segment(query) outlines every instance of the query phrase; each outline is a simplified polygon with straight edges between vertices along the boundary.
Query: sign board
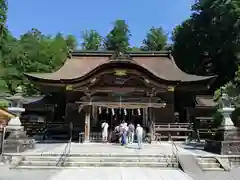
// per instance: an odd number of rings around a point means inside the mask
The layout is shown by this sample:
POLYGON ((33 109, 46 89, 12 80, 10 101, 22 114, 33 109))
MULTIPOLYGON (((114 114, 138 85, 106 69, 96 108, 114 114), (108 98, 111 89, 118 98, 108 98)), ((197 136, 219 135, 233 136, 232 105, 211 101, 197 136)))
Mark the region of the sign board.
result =
POLYGON ((72 85, 67 85, 66 88, 67 91, 71 91, 73 89, 72 85))
POLYGON ((175 88, 172 86, 168 86, 168 91, 173 92, 174 92, 175 88))
POLYGON ((127 71, 126 70, 122 70, 118 69, 120 70, 115 70, 114 75, 119 76, 126 76, 127 75, 127 71))

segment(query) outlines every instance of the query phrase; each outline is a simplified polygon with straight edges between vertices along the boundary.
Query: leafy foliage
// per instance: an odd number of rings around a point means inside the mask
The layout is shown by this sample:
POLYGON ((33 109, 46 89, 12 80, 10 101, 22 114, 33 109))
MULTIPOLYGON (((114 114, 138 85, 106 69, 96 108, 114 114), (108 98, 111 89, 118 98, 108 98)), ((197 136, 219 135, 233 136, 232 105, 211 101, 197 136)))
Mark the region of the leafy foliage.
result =
POLYGON ((82 32, 82 38, 83 40, 81 44, 83 50, 99 50, 101 48, 102 44, 102 39, 101 35, 97 32, 98 31, 92 30, 87 31, 89 30, 82 32))
POLYGON ((0 38, 2 38, 6 32, 6 26, 5 28, 6 23, 5 25, 7 18, 8 5, 7 0, 0 0, 0 38))
POLYGON ((47 36, 43 35, 40 31, 36 29, 32 29, 32 30, 22 35, 19 40, 11 38, 10 34, 9 36, 7 46, 5 46, 5 49, 2 54, 2 65, 4 68, 4 72, 2 77, 5 81, 7 87, 12 95, 15 91, 15 88, 19 85, 23 86, 28 94, 32 94, 36 92, 33 85, 28 81, 24 75, 24 73, 37 72, 41 73, 46 72, 52 72, 61 67, 67 58, 68 53, 69 49, 75 49, 76 41, 73 37, 69 36, 65 39, 59 32, 55 37, 47 36))
POLYGON ((239 1, 219 0, 199 0, 192 8, 193 12, 192 16, 181 24, 182 25, 176 27, 173 33, 172 38, 174 43, 173 48, 173 54, 179 67, 185 71, 191 73, 199 74, 203 75, 218 74, 218 86, 224 84, 234 77, 234 73, 237 69, 238 60, 236 55, 239 51, 240 27, 240 5, 239 1))
POLYGON ((167 35, 161 27, 158 28, 152 27, 147 34, 145 39, 143 41, 143 46, 141 48, 142 50, 147 51, 160 51, 164 49, 166 47, 167 43, 167 39, 168 39, 167 35))
POLYGON ((104 41, 104 48, 107 50, 111 50, 117 52, 125 52, 129 50, 129 40, 131 36, 130 31, 128 26, 124 20, 117 20, 114 22, 114 26, 113 28, 106 37, 104 41))
MULTIPOLYGON (((221 95, 224 93, 228 95, 230 99, 233 106, 235 106, 235 110, 232 113, 231 117, 234 123, 234 124, 239 126, 240 118, 239 120, 240 114, 240 67, 239 65, 238 69, 235 74, 235 78, 231 81, 228 82, 223 86, 216 90, 214 96, 215 101, 217 101, 218 105, 218 107, 221 106, 222 100, 221 95)), ((214 122, 221 122, 222 117, 218 116, 219 114, 217 111, 214 117, 214 122)))
POLYGON ((232 104, 238 108, 240 108, 240 67, 239 65, 238 69, 235 74, 235 78, 231 81, 228 82, 223 86, 215 91, 215 93, 214 97, 217 102, 221 103, 221 95, 224 93, 228 95, 231 100, 232 98, 232 104))

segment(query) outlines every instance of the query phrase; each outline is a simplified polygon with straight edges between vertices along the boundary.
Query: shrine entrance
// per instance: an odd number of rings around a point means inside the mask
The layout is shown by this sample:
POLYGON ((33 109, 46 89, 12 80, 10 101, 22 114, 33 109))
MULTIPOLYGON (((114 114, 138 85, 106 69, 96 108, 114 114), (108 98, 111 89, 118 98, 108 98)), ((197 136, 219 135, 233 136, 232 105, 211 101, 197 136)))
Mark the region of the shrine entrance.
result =
POLYGON ((117 126, 123 121, 125 121, 127 124, 132 123, 136 126, 138 124, 144 125, 143 124, 143 109, 129 109, 123 108, 125 109, 119 108, 100 107, 99 106, 98 111, 97 122, 98 120, 97 126, 99 126, 100 127, 102 122, 106 121, 109 125, 111 129, 113 129, 117 126))
MULTIPOLYGON (((84 95, 80 99, 80 101, 74 101, 81 106, 85 107, 83 114, 85 114, 85 128, 84 130, 86 139, 91 141, 91 134, 96 134, 93 136, 101 136, 101 125, 105 120, 109 125, 109 131, 113 131, 115 127, 119 125, 123 120, 128 123, 133 123, 135 126, 139 124, 148 132, 153 132, 153 124, 156 116, 152 109, 165 108, 167 101, 172 103, 173 93, 168 91, 168 86, 165 84, 157 83, 145 74, 135 69, 118 69, 112 70, 105 68, 104 71, 101 71, 94 76, 89 77, 89 79, 75 85, 71 91, 72 92, 84 92, 84 95), (170 96, 170 100, 161 100, 161 95, 166 96, 170 96)), ((173 109, 170 107, 171 113, 173 113, 173 109)))

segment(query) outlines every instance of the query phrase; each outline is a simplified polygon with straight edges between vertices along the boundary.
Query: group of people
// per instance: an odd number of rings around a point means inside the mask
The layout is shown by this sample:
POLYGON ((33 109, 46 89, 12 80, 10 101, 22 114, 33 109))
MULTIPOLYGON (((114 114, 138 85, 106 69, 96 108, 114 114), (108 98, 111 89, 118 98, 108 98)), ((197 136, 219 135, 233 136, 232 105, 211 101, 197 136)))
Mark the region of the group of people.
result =
MULTIPOLYGON (((114 132, 119 143, 124 146, 125 145, 129 143, 130 144, 132 144, 134 142, 135 136, 136 134, 136 137, 139 149, 140 148, 142 148, 143 130, 143 129, 140 124, 137 124, 136 130, 134 124, 132 123, 127 124, 125 121, 122 121, 122 123, 114 128, 114 132)), ((108 130, 109 126, 107 122, 104 121, 101 126, 102 130, 102 138, 103 142, 107 142, 108 140, 108 130)))

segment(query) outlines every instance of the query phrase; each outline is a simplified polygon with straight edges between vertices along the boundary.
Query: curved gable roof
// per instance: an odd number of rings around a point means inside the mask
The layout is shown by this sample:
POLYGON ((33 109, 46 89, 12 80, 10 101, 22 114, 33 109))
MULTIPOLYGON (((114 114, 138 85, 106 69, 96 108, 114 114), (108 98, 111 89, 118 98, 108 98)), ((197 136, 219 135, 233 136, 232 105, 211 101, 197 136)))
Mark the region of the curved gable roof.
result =
MULTIPOLYGON (((41 80, 59 81, 64 80, 70 80, 75 79, 82 78, 90 73, 100 66, 111 63, 110 59, 113 53, 111 52, 74 52, 72 58, 66 60, 65 64, 61 68, 55 72, 51 73, 47 73, 35 74, 37 73, 29 74, 25 74, 30 78, 41 80)), ((175 63, 175 62, 169 53, 155 52, 139 52, 137 53, 130 53, 131 60, 128 60, 129 63, 133 63, 145 69, 157 77, 157 78, 169 81, 177 81, 184 82, 199 81, 209 79, 216 76, 200 76, 188 74, 180 70, 175 63)), ((115 60, 116 63, 121 63, 121 60, 117 61, 115 60)))

